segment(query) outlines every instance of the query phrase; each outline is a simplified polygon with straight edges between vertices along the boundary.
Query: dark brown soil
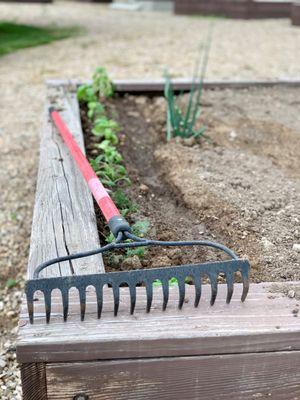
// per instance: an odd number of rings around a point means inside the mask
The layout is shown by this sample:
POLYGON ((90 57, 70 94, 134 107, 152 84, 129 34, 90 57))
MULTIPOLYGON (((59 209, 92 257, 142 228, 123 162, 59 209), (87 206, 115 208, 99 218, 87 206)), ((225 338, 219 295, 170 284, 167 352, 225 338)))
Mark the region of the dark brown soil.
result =
MULTIPOLYGON (((206 134, 212 139, 208 142, 193 143, 189 141, 176 140, 165 144, 165 99, 128 96, 124 98, 116 98, 109 107, 112 114, 122 127, 120 149, 133 185, 125 191, 138 204, 139 210, 134 219, 148 219, 151 226, 150 237, 165 240, 209 239, 219 241, 251 261, 253 281, 283 280, 300 280, 300 256, 292 246, 300 243, 300 136, 297 91, 290 89, 252 89, 238 91, 226 90, 205 92, 202 120, 207 127, 206 134)), ((142 262, 143 267, 149 267, 198 261, 220 259, 220 254, 211 251, 163 249, 151 249, 142 262)), ((110 268, 124 268, 119 265, 110 265, 110 268)))
MULTIPOLYGON (((154 156, 156 150, 164 141, 163 129, 164 119, 155 118, 154 120, 147 120, 141 112, 143 108, 148 106, 149 99, 143 98, 126 97, 117 99, 112 106, 112 111, 122 128, 123 139, 119 148, 123 156, 128 173, 132 181, 132 186, 125 191, 138 204, 138 211, 134 216, 136 220, 148 219, 150 226, 149 237, 161 240, 192 240, 206 237, 205 228, 198 215, 186 206, 163 175, 162 171, 154 156)), ((151 248, 141 262, 145 268, 201 261, 212 259, 222 259, 221 255, 204 248, 179 248, 151 248)))
MULTIPOLYGON (((154 155, 155 150, 163 139, 162 126, 159 130, 159 135, 155 134, 157 127, 148 122, 137 110, 137 102, 148 102, 146 98, 119 97, 106 104, 112 117, 117 121, 121 127, 119 149, 123 157, 126 168, 133 185, 122 188, 126 194, 137 206, 137 211, 126 218, 132 224, 138 221, 148 220, 151 226, 147 235, 151 239, 166 240, 184 240, 205 238, 205 228, 196 214, 185 206, 174 193, 170 185, 165 181, 159 166, 156 161, 154 155)), ((197 248, 191 247, 187 248, 149 248, 142 259, 140 267, 148 268, 201 261, 212 259, 225 259, 222 255, 205 248, 197 248)), ((134 268, 136 259, 128 259, 124 262, 117 263, 118 259, 105 255, 105 266, 107 271, 134 268)), ((93 142, 97 140, 90 133, 91 126, 85 115, 87 111, 83 109, 81 114, 85 133, 85 139, 88 156, 92 156, 93 142)), ((109 233, 97 205, 95 204, 99 233, 102 244, 105 244, 105 237, 109 233)))

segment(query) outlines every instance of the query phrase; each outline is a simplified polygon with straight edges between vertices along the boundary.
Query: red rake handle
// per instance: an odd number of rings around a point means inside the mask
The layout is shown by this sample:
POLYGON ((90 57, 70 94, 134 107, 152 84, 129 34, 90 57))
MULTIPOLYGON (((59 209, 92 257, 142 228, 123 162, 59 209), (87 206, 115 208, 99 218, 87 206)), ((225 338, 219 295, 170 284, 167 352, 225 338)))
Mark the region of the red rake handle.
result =
POLYGON ((97 176, 83 153, 77 144, 72 134, 58 112, 50 108, 50 114, 53 121, 57 129, 64 141, 77 165, 80 170, 92 193, 96 201, 100 208, 103 215, 108 223, 115 217, 121 217, 120 213, 109 195, 97 176))

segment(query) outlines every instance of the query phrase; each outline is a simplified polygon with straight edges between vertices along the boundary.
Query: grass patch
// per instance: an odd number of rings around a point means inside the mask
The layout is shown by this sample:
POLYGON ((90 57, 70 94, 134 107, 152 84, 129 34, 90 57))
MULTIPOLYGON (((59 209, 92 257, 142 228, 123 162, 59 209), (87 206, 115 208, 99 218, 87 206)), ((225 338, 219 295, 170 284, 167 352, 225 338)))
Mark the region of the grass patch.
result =
POLYGON ((79 34, 81 30, 77 27, 67 27, 61 28, 52 26, 44 27, 39 27, 0 21, 0 56, 13 52, 19 49, 36 46, 49 43, 53 41, 67 38, 79 34))

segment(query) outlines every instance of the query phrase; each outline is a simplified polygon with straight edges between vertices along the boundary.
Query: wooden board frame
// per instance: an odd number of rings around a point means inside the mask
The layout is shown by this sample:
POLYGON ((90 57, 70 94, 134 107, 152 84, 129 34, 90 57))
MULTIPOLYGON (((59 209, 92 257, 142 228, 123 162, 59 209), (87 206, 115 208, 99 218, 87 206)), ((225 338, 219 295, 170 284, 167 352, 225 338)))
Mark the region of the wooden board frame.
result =
POLYGON ((175 14, 192 15, 198 14, 203 15, 212 15, 238 19, 253 19, 276 18, 290 18, 291 15, 292 1, 252 0, 175 0, 175 14))
MULTIPOLYGON (((49 325, 45 324, 42 295, 38 295, 35 304, 36 324, 29 325, 25 301, 22 307, 17 345, 17 355, 21 368, 24 400, 95 399, 137 400, 142 399, 232 399, 232 392, 236 390, 236 399, 271 398, 277 400, 295 400, 300 398, 300 320, 298 316, 300 299, 288 296, 289 291, 297 291, 300 286, 300 282, 251 284, 248 300, 244 304, 240 302, 241 286, 236 284, 232 303, 226 306, 226 285, 219 285, 218 297, 214 307, 209 306, 210 290, 209 286, 203 286, 203 295, 198 309, 193 308, 194 288, 186 285, 186 301, 182 311, 177 310, 178 288, 170 287, 170 304, 166 312, 161 311, 162 299, 161 288, 155 288, 153 309, 150 314, 145 314, 145 291, 140 287, 137 294, 137 308, 134 316, 129 316, 129 294, 126 288, 122 289, 119 318, 112 317, 113 301, 110 289, 105 292, 106 301, 101 320, 96 319, 95 292, 90 288, 87 294, 87 314, 85 322, 80 322, 79 314, 78 293, 72 293, 70 304, 70 318, 67 323, 63 323, 60 294, 53 293, 53 318, 49 325)), ((51 246, 41 252, 36 243, 44 243, 48 234, 45 227, 46 215, 52 215, 60 225, 66 223, 69 229, 68 246, 74 246, 72 239, 77 237, 75 229, 83 229, 83 215, 78 216, 78 227, 72 222, 69 199, 78 213, 86 213, 80 205, 83 200, 87 209, 90 227, 92 233, 88 239, 83 235, 82 244, 87 248, 99 245, 91 195, 82 187, 82 183, 69 155, 52 130, 46 110, 41 143, 41 157, 35 207, 33 231, 28 271, 28 277, 32 276, 33 265, 50 251, 51 246), (60 219, 60 212, 54 211, 55 191, 50 190, 54 180, 59 187, 58 193, 62 194, 63 206, 66 218, 60 219), (51 144, 54 139, 61 152, 59 157, 55 156, 51 144), (69 193, 65 194, 66 179, 69 193), (78 187, 83 195, 79 200, 78 187)), ((50 93, 47 99, 63 109, 64 117, 72 129, 79 143, 83 147, 78 105, 75 93, 79 81, 52 81, 49 85, 50 93)), ((117 92, 158 95, 163 93, 163 82, 119 81, 116 85, 117 92)), ((96 259, 82 269, 80 265, 76 266, 78 273, 93 272, 95 268, 104 271, 101 259, 96 259)), ((258 82, 257 86, 271 86, 275 85, 300 86, 300 80, 271 82, 258 82)), ((247 84, 239 82, 210 83, 210 88, 227 87, 244 88, 247 84)), ((175 90, 188 90, 191 86, 191 80, 175 81, 175 90)), ((51 274, 68 273, 69 266, 62 266, 62 271, 52 269, 51 274)))
MULTIPOLYGON (((203 83, 203 89, 231 89, 240 90, 255 87, 261 88, 276 87, 300 88, 300 77, 296 77, 294 78, 285 78, 269 80, 205 80, 203 83)), ((141 95, 160 96, 164 94, 165 79, 119 79, 118 80, 114 80, 115 90, 119 95, 131 94, 136 96, 141 95)), ((64 79, 50 79, 46 81, 47 86, 55 88, 68 88, 68 90, 76 90, 77 87, 85 83, 91 83, 91 81, 82 81, 75 79, 66 80, 64 79)), ((173 90, 177 93, 189 91, 193 84, 193 78, 176 78, 172 80, 173 90)))
POLYGON ((300 26, 300 4, 298 1, 296 4, 296 2, 292 4, 291 18, 292 24, 296 26, 300 26))

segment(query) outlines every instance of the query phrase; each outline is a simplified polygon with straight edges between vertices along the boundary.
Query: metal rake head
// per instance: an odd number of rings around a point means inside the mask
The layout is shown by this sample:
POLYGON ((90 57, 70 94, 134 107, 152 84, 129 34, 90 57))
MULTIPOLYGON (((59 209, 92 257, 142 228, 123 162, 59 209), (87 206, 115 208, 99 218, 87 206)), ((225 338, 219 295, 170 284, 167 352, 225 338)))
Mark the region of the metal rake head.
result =
POLYGON ((221 273, 225 275, 227 286, 227 304, 231 301, 234 283, 234 274, 239 271, 242 277, 243 289, 241 300, 244 301, 247 295, 249 287, 249 274, 250 266, 248 260, 236 259, 227 261, 206 263, 202 264, 191 264, 171 267, 167 267, 144 270, 137 270, 77 276, 48 278, 34 279, 27 281, 25 289, 27 299, 29 318, 31 323, 33 323, 34 317, 34 295, 36 291, 41 291, 44 295, 46 318, 47 324, 50 320, 51 312, 51 296, 52 290, 57 289, 61 291, 63 307, 63 317, 65 322, 67 320, 69 307, 69 290, 72 288, 77 288, 79 295, 81 320, 84 320, 86 307, 86 291, 89 286, 93 286, 95 289, 97 304, 97 314, 99 319, 101 317, 103 302, 103 287, 107 285, 112 288, 114 303, 114 316, 118 314, 120 298, 120 286, 126 285, 129 287, 130 301, 130 314, 134 313, 136 302, 136 286, 145 286, 147 300, 146 307, 146 311, 150 312, 153 296, 153 283, 159 279, 162 285, 163 301, 162 309, 165 310, 167 306, 169 298, 169 283, 170 279, 174 278, 178 281, 179 299, 178 306, 180 310, 183 305, 185 297, 185 286, 186 278, 191 278, 195 288, 195 297, 194 306, 198 306, 201 296, 202 279, 206 277, 209 279, 211 287, 211 295, 210 304, 213 305, 217 297, 218 285, 218 278, 221 273))

